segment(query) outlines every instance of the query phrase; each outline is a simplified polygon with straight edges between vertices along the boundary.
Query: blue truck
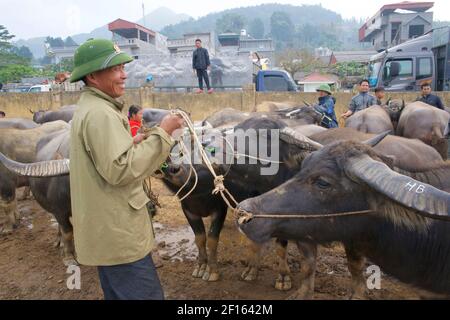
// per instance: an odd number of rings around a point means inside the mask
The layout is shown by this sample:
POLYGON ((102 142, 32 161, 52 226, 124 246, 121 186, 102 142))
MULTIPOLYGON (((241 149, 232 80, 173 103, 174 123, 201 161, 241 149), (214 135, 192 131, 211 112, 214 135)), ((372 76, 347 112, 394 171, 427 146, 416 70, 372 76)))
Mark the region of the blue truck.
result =
POLYGON ((294 81, 289 73, 283 70, 259 70, 254 76, 254 81, 257 93, 258 92, 297 92, 298 88, 294 81))

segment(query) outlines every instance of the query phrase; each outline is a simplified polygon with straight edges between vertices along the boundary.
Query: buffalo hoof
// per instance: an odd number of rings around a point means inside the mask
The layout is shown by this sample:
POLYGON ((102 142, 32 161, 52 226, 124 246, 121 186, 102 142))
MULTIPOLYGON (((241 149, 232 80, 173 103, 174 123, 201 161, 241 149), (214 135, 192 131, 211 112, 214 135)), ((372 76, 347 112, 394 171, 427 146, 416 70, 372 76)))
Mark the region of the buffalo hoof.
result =
POLYGON ((216 271, 211 271, 211 268, 208 266, 202 278, 202 280, 210 282, 215 282, 219 280, 220 278, 220 276, 218 272, 216 271))
POLYGON ((241 275, 241 279, 244 281, 248 281, 248 282, 256 280, 258 275, 258 268, 254 267, 247 267, 241 275))
POLYGON ((64 258, 63 261, 64 266, 68 267, 71 266, 77 266, 79 265, 77 261, 76 262, 75 258, 71 257, 66 257, 68 258, 64 258))
POLYGON ((202 278, 204 276, 207 266, 206 264, 200 264, 202 265, 197 265, 192 274, 192 277, 197 278, 202 278))
POLYGON ((13 229, 8 227, 4 227, 6 228, 0 228, 0 235, 3 236, 11 235, 13 233, 13 229))
POLYGON ((292 289, 292 281, 290 276, 288 275, 279 275, 275 283, 275 289, 281 291, 288 291, 292 289))

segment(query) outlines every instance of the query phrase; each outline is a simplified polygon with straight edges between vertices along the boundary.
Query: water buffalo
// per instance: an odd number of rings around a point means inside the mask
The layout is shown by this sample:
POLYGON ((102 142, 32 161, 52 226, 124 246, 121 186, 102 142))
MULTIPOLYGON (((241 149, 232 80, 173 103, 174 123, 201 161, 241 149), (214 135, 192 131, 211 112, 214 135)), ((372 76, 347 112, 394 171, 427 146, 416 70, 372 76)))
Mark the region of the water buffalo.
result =
POLYGON ((143 112, 143 116, 142 121, 144 126, 150 128, 160 124, 160 123, 164 117, 170 113, 170 111, 168 110, 161 109, 145 108, 143 112))
POLYGON ((19 118, 7 118, 5 119, 0 119, 0 129, 14 128, 15 129, 31 129, 35 128, 39 126, 40 125, 31 120, 19 118))
MULTIPOLYGON (((254 117, 239 124, 234 129, 244 131, 248 129, 274 129, 281 130, 280 151, 280 161, 283 161, 277 174, 273 176, 260 177, 259 166, 254 166, 233 164, 216 167, 216 171, 226 175, 225 185, 237 201, 261 194, 279 185, 300 168, 301 156, 314 149, 314 145, 320 146, 309 139, 292 136, 292 131, 287 130, 286 124, 278 120, 267 118, 254 117), (244 176, 247 183, 241 183, 244 176)), ((196 236, 196 242, 199 252, 198 263, 193 273, 194 277, 209 281, 215 281, 219 279, 219 272, 217 266, 217 248, 220 234, 227 212, 228 207, 219 195, 211 195, 215 187, 213 183, 213 177, 204 165, 194 165, 198 175, 198 183, 193 193, 181 202, 183 211, 196 236), (207 237, 202 219, 209 216, 213 217, 210 230, 207 237)), ((168 168, 164 170, 164 183, 174 192, 180 189, 187 180, 188 183, 179 196, 183 197, 187 191, 192 189, 194 178, 189 179, 190 169, 188 165, 177 165, 169 163, 168 168)), ((280 277, 277 282, 277 287, 286 289, 290 289, 290 281, 286 258, 285 250, 281 249, 279 253, 284 262, 280 268, 280 277)), ((244 280, 250 281, 256 279, 259 262, 257 258, 257 251, 248 268, 241 274, 244 280)), ((226 148, 226 144, 218 145, 208 144, 208 148, 226 148)), ((279 240, 278 244, 285 249, 288 242, 279 240)), ((259 137, 249 137, 257 140, 250 142, 258 144, 259 137)), ((265 142, 270 148, 270 140, 265 142)))
POLYGON ((448 143, 445 137, 448 133, 449 129, 448 126, 450 118, 450 114, 443 110, 433 107, 421 102, 415 102, 407 104, 400 117, 396 132, 397 135, 409 138, 416 138, 435 148, 441 155, 445 159, 447 159, 447 153, 448 143))
POLYGON ((351 128, 366 133, 372 133, 377 134, 388 131, 392 131, 394 133, 401 114, 405 107, 405 103, 404 100, 396 99, 390 99, 386 105, 380 106, 375 105, 356 113, 346 120, 345 127, 351 128))
MULTIPOLYGON (((442 163, 443 161, 442 157, 435 149, 419 140, 415 139, 409 139, 397 136, 387 135, 374 149, 385 156, 389 156, 394 160, 394 165, 405 168, 413 168, 425 164, 442 163)), ((364 133, 350 128, 339 128, 330 130, 309 136, 311 139, 324 145, 327 145, 339 141, 353 141, 362 142, 372 139, 377 135, 364 133)))
POLYGON ((30 111, 33 115, 33 121, 39 124, 60 120, 67 122, 67 123, 71 121, 73 117, 73 115, 77 107, 76 105, 69 105, 61 107, 59 110, 53 111, 48 111, 40 110, 36 112, 30 111))
MULTIPOLYGON (((450 194, 443 191, 450 191, 450 165, 446 163, 419 166, 413 169, 393 168, 391 159, 380 154, 364 144, 348 141, 335 143, 325 147, 306 158, 299 173, 286 183, 263 195, 243 202, 239 206, 240 212, 237 223, 241 231, 254 241, 262 243, 274 237, 309 243, 313 246, 318 243, 342 242, 345 246, 353 279, 353 291, 364 291, 365 283, 362 273, 365 257, 382 268, 387 273, 402 281, 437 294, 450 295, 450 274, 447 267, 450 263, 450 194), (371 209, 366 214, 353 216, 331 217, 326 215, 341 213, 349 213, 371 209), (264 214, 287 217, 278 219, 257 217, 264 214), (304 217, 296 219, 288 217, 296 214, 304 217)), ((310 297, 314 282, 316 250, 313 250, 305 263, 305 274, 296 297, 310 297)))
MULTIPOLYGON (((24 130, 16 129, 0 129, 0 152, 5 155, 14 160, 26 163, 35 162, 37 158, 37 147, 39 140, 45 136, 66 128, 70 125, 62 121, 55 121, 57 122, 48 123, 36 128, 24 130)), ((0 164, 0 204, 1 216, 5 219, 3 228, 0 233, 10 233, 12 230, 18 216, 16 198, 16 188, 25 186, 29 186, 29 181, 26 177, 20 176, 9 171, 4 166, 0 164)))

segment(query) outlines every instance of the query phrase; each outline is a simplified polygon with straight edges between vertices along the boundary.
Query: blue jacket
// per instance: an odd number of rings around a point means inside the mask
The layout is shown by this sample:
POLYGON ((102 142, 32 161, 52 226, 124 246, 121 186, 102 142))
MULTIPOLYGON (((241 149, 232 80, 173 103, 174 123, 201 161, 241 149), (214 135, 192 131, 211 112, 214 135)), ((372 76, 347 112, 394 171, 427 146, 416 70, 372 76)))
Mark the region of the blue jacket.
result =
POLYGON ((197 69, 203 70, 207 69, 210 64, 210 60, 209 55, 207 49, 203 48, 197 48, 193 53, 193 59, 192 63, 193 69, 199 70, 197 69))
POLYGON ((431 94, 430 95, 418 97, 417 100, 440 109, 444 110, 444 106, 441 99, 438 96, 431 94))
POLYGON ((328 95, 329 96, 321 97, 319 99, 319 104, 315 106, 316 111, 317 111, 325 115, 330 118, 331 118, 332 121, 325 121, 325 119, 322 121, 321 126, 323 126, 327 128, 337 128, 338 126, 338 122, 335 114, 334 105, 335 105, 334 100, 332 96, 328 95))

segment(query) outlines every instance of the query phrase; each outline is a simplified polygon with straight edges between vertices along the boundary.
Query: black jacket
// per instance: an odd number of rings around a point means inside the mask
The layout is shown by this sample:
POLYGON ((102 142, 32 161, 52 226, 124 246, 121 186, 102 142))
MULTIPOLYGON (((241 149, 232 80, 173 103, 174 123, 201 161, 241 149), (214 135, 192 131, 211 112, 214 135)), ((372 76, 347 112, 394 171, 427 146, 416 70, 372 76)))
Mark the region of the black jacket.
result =
POLYGON ((441 100, 438 96, 430 94, 431 95, 423 96, 419 97, 417 100, 438 108, 444 110, 444 108, 443 104, 441 100))
POLYGON ((193 69, 199 69, 203 70, 207 69, 210 65, 210 61, 209 56, 207 49, 203 48, 197 48, 193 53, 193 59, 192 61, 193 69))

